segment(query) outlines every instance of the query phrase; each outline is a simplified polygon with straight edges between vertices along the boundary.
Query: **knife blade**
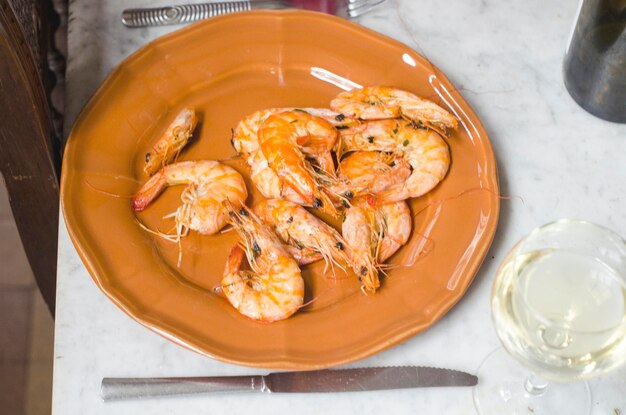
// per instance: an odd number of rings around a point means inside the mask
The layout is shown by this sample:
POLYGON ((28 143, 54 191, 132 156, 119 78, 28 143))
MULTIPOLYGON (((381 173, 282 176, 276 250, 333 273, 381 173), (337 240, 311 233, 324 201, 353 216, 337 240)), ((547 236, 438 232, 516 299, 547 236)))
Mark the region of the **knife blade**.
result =
POLYGON ((254 391, 273 393, 315 393, 348 392, 427 387, 456 386, 473 386, 477 384, 477 377, 461 371, 430 367, 408 366, 393 366, 330 370, 325 370, 294 372, 275 372, 268 375, 176 378, 103 378, 101 389, 102 399, 106 401, 114 400, 218 392, 231 392, 254 391))

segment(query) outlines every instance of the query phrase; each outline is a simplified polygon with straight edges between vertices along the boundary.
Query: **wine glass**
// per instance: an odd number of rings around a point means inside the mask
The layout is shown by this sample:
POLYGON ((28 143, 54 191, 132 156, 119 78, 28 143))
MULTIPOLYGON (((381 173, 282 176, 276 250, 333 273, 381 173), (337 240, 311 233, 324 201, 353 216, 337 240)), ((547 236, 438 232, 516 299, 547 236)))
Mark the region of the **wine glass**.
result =
POLYGON ((612 231, 585 221, 573 220, 560 220, 534 230, 512 248, 497 272, 491 294, 492 315, 494 326, 504 348, 493 352, 480 366, 478 376, 480 380, 473 392, 476 408, 480 414, 588 414, 592 405, 588 385, 582 380, 605 373, 626 361, 626 242, 612 231))

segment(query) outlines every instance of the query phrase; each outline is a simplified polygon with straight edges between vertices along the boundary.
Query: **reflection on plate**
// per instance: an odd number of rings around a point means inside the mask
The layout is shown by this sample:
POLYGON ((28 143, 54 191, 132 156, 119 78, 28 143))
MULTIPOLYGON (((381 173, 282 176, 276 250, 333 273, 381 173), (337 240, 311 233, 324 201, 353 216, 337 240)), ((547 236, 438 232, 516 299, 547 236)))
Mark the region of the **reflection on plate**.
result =
MULTIPOLYGON (((111 300, 140 323, 179 344, 216 359, 249 366, 297 369, 321 368, 351 362, 387 348, 429 327, 460 299, 478 269, 495 232, 499 207, 496 166, 488 137, 473 111, 440 71, 410 48, 358 25, 328 15, 298 11, 262 11, 223 16, 195 24, 150 43, 122 63, 101 86, 76 122, 66 147, 62 180, 62 206, 68 229, 80 255, 96 283, 111 300), (392 85, 428 98, 453 112, 464 123, 448 140, 453 161, 447 177, 433 192, 411 202, 415 228, 408 244, 390 260, 395 266, 376 295, 363 296, 356 278, 323 275, 323 264, 308 266, 304 272, 308 305, 288 320, 262 325, 239 315, 214 289, 219 283, 227 254, 237 237, 232 232, 214 236, 191 235, 183 240, 183 260, 180 269, 176 267, 178 247, 140 229, 128 199, 145 179, 141 166, 145 152, 175 114, 187 105, 195 108, 201 117, 192 142, 179 160, 220 159, 246 175, 245 162, 235 158, 229 142, 231 130, 242 117, 260 108, 287 106, 324 107, 339 91, 361 85, 392 85)), ((171 188, 139 217, 148 227, 165 231, 163 217, 178 206, 181 189, 171 188)), ((259 200, 259 194, 253 192, 248 204, 259 200)))

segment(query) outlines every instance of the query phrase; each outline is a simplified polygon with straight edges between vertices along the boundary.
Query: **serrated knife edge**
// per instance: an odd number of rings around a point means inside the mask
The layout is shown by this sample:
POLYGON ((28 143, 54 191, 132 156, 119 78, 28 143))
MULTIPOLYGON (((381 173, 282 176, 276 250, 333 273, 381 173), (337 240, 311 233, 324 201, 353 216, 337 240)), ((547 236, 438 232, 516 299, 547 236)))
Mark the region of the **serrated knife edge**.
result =
POLYGON ((422 366, 383 366, 377 367, 334 369, 315 371, 289 372, 275 372, 263 377, 269 391, 281 393, 296 393, 349 392, 368 390, 381 390, 426 387, 453 386, 474 386, 477 382, 477 377, 467 373, 451 369, 422 366))

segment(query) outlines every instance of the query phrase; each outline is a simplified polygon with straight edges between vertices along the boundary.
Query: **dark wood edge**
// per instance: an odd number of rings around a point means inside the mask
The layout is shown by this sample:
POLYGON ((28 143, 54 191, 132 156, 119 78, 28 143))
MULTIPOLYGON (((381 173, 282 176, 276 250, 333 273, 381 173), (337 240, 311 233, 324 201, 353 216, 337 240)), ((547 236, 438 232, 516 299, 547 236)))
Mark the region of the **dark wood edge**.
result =
POLYGON ((20 26, 7 0, 0 0, 0 85, 0 165, 10 197, 11 206, 24 248, 39 288, 53 315, 55 303, 59 194, 58 180, 60 168, 60 155, 54 145, 53 129, 46 94, 35 63, 35 58, 27 43, 20 26))

